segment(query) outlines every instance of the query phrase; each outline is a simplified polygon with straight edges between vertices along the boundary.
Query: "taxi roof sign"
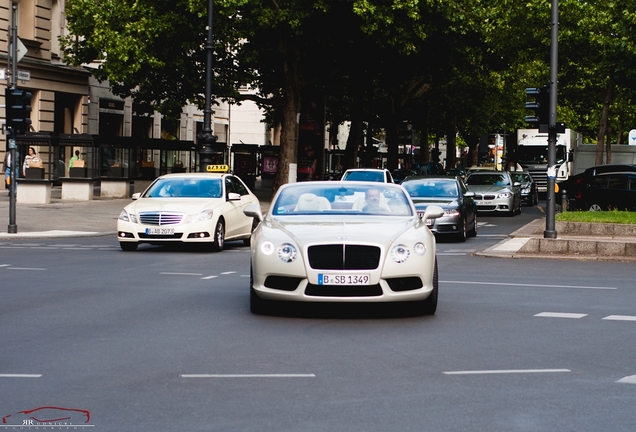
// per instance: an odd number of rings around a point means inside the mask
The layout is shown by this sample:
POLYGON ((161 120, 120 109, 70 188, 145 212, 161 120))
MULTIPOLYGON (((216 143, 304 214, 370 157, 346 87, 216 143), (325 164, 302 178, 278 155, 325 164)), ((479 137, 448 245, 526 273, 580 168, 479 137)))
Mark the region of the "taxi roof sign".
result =
POLYGON ((224 164, 222 165, 207 165, 206 167, 206 171, 209 172, 223 172, 225 173, 229 171, 229 166, 224 164))

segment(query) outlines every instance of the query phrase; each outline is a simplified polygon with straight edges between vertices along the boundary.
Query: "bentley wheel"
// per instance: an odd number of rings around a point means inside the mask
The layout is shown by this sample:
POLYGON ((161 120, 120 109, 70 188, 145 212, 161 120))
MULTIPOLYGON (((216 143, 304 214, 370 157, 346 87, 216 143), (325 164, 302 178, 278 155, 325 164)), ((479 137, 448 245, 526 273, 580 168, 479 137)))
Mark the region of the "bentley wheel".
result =
MULTIPOLYGON (((251 230, 251 233, 253 233, 259 223, 257 219, 255 218, 253 218, 251 230)), ((242 240, 245 246, 249 246, 251 241, 251 235, 250 233, 250 237, 242 240)))
POLYGON ((433 315, 436 311, 438 300, 438 279, 437 260, 435 259, 434 273, 433 278, 433 289, 429 295, 425 300, 421 301, 421 311, 422 315, 433 315))

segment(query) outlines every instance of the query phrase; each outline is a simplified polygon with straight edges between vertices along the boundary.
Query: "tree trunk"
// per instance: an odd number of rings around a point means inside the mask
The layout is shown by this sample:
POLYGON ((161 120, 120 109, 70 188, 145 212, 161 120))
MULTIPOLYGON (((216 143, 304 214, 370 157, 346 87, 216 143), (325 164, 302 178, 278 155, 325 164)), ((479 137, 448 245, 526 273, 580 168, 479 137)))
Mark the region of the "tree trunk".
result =
POLYGON ((345 151, 345 162, 343 168, 344 170, 357 167, 357 163, 360 144, 362 141, 363 121, 359 115, 354 113, 351 121, 350 128, 345 151))
POLYGON ((595 165, 599 165, 603 164, 603 157, 604 145, 606 133, 608 126, 609 108, 611 104, 612 98, 613 88, 613 84, 609 83, 607 88, 606 95, 604 99, 601 116, 599 124, 598 142, 597 143, 595 159, 595 165))
POLYGON ((447 169, 456 167, 456 118, 454 117, 449 126, 447 131, 446 166, 447 169))
POLYGON ((284 96, 284 100, 282 110, 283 117, 282 124, 280 149, 278 165, 272 188, 274 195, 283 184, 288 183, 289 179, 291 163, 297 164, 298 132, 298 117, 301 107, 300 86, 296 68, 296 62, 286 59, 283 62, 283 69, 285 77, 284 96))
POLYGON ((398 161, 398 135, 399 125, 395 118, 396 117, 392 117, 387 125, 386 132, 386 143, 388 151, 387 160, 387 164, 386 168, 390 171, 397 169, 398 161))
POLYGON ((611 149, 611 139, 612 131, 611 124, 608 119, 608 125, 605 143, 606 157, 605 159, 607 164, 611 164, 612 162, 611 149))

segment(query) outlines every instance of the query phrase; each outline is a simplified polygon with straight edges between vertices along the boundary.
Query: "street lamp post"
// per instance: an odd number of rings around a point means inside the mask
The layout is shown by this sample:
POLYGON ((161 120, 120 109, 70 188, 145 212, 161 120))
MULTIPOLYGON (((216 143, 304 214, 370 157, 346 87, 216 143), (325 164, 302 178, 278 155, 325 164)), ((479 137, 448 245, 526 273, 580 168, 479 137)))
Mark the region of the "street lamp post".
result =
POLYGON ((549 108, 548 161, 547 174, 546 219, 546 229, 544 232, 544 238, 557 238, 557 233, 555 227, 555 184, 557 172, 556 167, 557 113, 558 46, 558 0, 552 0, 551 23, 552 27, 551 34, 550 71, 549 108))
POLYGON ((202 132, 198 137, 198 142, 201 146, 199 151, 200 159, 200 171, 206 171, 208 165, 212 164, 213 147, 217 140, 217 136, 214 135, 211 125, 212 111, 211 106, 212 90, 213 68, 213 52, 214 48, 213 35, 213 0, 208 0, 208 14, 207 37, 205 46, 206 52, 206 74, 205 95, 204 124, 202 132))

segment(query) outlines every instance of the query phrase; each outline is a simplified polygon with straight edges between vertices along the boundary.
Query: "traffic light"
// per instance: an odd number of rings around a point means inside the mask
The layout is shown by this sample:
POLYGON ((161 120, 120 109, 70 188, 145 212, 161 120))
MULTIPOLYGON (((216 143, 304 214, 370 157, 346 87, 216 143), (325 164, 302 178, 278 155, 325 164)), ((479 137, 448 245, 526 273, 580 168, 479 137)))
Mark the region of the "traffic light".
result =
POLYGON ((545 125, 546 130, 549 124, 550 110, 550 93, 548 85, 541 88, 526 88, 525 92, 528 97, 535 100, 533 101, 525 102, 525 108, 534 111, 534 115, 524 117, 527 123, 535 125, 536 128, 542 129, 541 125, 545 125))
POLYGON ((30 114, 32 109, 30 104, 31 104, 32 95, 30 92, 20 89, 12 89, 8 88, 5 90, 6 126, 12 128, 13 135, 23 134, 28 131, 31 124, 30 114))

